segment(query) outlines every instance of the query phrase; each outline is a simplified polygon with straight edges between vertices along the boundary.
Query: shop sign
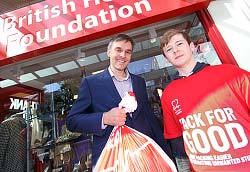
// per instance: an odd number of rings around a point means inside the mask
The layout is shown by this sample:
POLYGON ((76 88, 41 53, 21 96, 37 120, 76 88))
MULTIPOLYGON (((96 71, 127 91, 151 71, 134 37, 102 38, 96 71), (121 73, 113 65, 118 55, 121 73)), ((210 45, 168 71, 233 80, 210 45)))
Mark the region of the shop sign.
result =
POLYGON ((29 102, 26 100, 14 98, 10 98, 11 103, 9 107, 9 109, 21 110, 23 111, 28 110, 26 109, 30 106, 31 109, 36 110, 38 105, 38 102, 34 102, 34 101, 29 102))
MULTIPOLYGON (((45 1, 35 4, 7 13, 0 16, 0 60, 9 59, 12 57, 19 56, 26 53, 25 58, 28 58, 41 54, 82 43, 116 33, 158 21, 194 11, 208 6, 209 2, 208 0, 143 0, 129 0, 125 1, 117 0, 45 0, 45 1), (31 52, 33 54, 26 54, 31 52)), ((22 60, 23 58, 16 58, 15 61, 22 60)))

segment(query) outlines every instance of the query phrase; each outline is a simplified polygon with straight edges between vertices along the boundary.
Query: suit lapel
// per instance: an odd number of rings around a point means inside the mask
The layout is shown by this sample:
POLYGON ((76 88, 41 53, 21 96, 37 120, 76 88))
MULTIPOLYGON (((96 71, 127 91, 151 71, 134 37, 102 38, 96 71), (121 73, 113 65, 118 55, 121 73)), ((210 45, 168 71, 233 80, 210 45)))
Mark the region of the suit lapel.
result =
POLYGON ((130 74, 131 78, 132 85, 133 89, 134 94, 135 93, 137 99, 137 95, 138 97, 140 90, 139 92, 139 87, 136 79, 134 75, 132 74, 130 74))
POLYGON ((133 113, 132 118, 133 118, 135 119, 138 115, 141 110, 142 107, 140 101, 140 90, 138 82, 136 78, 133 74, 130 74, 131 76, 132 85, 134 94, 135 94, 138 104, 138 106, 135 112, 133 113))
POLYGON ((120 102, 121 100, 121 98, 114 84, 111 76, 108 71, 108 69, 104 69, 106 70, 103 73, 103 77, 102 75, 103 79, 102 77, 103 82, 102 82, 104 87, 102 88, 105 90, 114 98, 116 102, 120 102))

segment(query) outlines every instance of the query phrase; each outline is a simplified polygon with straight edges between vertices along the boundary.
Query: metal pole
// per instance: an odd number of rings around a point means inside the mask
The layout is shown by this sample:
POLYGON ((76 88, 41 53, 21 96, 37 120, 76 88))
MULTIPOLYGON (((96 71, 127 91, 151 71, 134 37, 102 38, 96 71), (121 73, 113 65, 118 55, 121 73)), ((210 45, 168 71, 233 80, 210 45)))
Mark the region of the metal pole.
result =
POLYGON ((53 140, 55 144, 55 142, 57 137, 56 130, 56 117, 55 113, 54 100, 54 89, 51 93, 51 104, 52 118, 52 130, 53 140))
POLYGON ((30 104, 31 103, 27 102, 26 117, 25 115, 26 121, 27 128, 26 126, 27 131, 27 135, 26 137, 27 139, 26 142, 27 140, 26 147, 27 163, 27 172, 30 172, 30 152, 31 154, 30 149, 30 142, 31 138, 30 131, 30 127, 31 111, 30 104))

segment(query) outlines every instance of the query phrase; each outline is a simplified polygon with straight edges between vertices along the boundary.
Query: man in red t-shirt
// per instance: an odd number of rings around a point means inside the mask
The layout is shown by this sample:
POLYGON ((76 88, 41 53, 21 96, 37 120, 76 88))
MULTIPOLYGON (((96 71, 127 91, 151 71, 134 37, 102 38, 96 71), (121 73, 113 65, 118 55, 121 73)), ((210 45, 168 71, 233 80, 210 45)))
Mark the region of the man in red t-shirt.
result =
POLYGON ((161 49, 165 57, 178 71, 178 75, 175 80, 170 83, 164 90, 161 101, 163 110, 164 128, 164 137, 170 141, 182 137, 184 141, 185 150, 194 171, 220 171, 247 172, 250 168, 250 80, 250 73, 234 65, 226 64, 212 66, 202 63, 196 62, 192 54, 192 50, 194 49, 194 45, 186 33, 175 29, 171 29, 162 36, 161 43, 161 49))

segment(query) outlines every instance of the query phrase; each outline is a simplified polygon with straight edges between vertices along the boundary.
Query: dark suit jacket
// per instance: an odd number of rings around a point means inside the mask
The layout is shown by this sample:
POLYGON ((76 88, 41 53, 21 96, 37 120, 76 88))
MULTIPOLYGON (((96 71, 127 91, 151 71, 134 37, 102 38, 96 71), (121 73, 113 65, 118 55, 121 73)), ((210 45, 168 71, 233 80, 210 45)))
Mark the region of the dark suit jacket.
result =
MULTIPOLYGON (((66 120, 66 124, 69 130, 73 132, 88 133, 94 133, 92 151, 92 164, 95 165, 106 143, 113 128, 113 126, 108 126, 104 129, 101 128, 103 112, 106 112, 115 107, 118 107, 118 105, 121 100, 121 98, 107 69, 103 72, 95 75, 89 76, 83 79, 79 90, 78 99, 74 103, 68 116, 66 120)), ((132 119, 129 114, 127 116, 126 125, 135 129, 147 135, 156 141, 163 149, 168 154, 168 147, 163 137, 163 132, 157 122, 152 112, 151 111, 146 90, 146 85, 144 79, 136 75, 130 74, 132 82, 133 92, 135 93, 138 104, 137 110, 132 114, 132 119)))

